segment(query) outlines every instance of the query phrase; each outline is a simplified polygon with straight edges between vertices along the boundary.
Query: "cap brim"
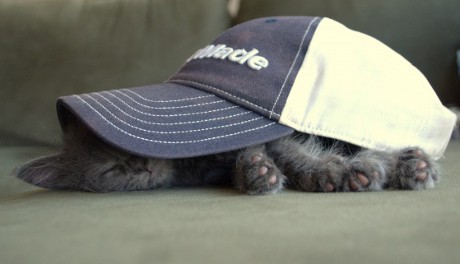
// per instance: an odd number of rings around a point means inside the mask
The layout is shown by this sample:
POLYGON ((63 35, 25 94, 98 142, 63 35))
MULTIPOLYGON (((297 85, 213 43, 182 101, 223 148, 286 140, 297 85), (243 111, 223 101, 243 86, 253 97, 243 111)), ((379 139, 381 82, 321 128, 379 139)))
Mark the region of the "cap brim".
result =
POLYGON ((166 158, 184 158, 219 153, 238 149, 253 145, 267 142, 291 134, 294 130, 258 114, 227 101, 213 94, 189 87, 171 83, 164 84, 61 97, 57 101, 58 116, 64 131, 68 114, 73 115, 83 122, 92 131, 104 141, 115 147, 133 154, 145 157, 166 158))

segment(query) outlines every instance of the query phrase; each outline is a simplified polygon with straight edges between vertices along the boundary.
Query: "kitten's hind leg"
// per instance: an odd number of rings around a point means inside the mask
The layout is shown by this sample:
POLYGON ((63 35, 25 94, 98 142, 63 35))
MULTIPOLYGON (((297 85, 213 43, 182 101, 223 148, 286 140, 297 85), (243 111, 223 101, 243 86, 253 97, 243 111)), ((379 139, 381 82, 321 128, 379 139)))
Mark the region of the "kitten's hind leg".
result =
POLYGON ((359 152, 349 160, 349 175, 348 184, 344 184, 344 191, 371 191, 380 190, 384 188, 418 190, 423 189, 432 188, 439 179, 438 165, 433 161, 419 148, 407 148, 397 152, 388 152, 369 150, 364 150, 359 152))
POLYGON ((282 189, 285 178, 272 160, 267 154, 265 145, 257 145, 259 146, 249 147, 243 150, 239 153, 236 161, 236 165, 234 173, 234 182, 237 188, 248 194, 267 194, 274 193, 282 189))
POLYGON ((394 170, 388 182, 388 188, 395 189, 418 190, 432 188, 440 180, 439 165, 434 161, 420 148, 415 147, 413 148, 406 148, 394 154, 395 163, 394 170))
POLYGON ((347 171, 347 167, 345 162, 345 158, 336 151, 335 147, 325 148, 317 138, 311 137, 305 141, 291 137, 286 137, 270 143, 269 142, 268 147, 270 155, 274 157, 276 163, 284 173, 288 180, 289 187, 302 191, 317 192, 330 192, 342 190, 343 180, 347 171))

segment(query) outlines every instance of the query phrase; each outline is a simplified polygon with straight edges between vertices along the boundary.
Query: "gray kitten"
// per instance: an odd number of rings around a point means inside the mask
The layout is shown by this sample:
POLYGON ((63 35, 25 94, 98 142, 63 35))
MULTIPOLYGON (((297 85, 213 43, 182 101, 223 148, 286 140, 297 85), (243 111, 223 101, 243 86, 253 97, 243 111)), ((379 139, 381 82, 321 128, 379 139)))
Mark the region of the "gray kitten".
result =
POLYGON ((317 192, 375 191, 387 188, 416 190, 430 188, 439 180, 438 165, 419 148, 413 147, 394 152, 385 152, 363 149, 356 146, 335 140, 311 136, 298 133, 264 144, 248 147, 244 149, 218 154, 186 159, 156 159, 139 157, 114 148, 103 142, 78 121, 74 121, 64 137, 64 144, 61 151, 57 154, 30 161, 16 171, 17 177, 31 184, 48 189, 75 190, 95 192, 128 191, 139 191, 178 186, 225 185, 233 184, 239 190, 248 194, 267 194, 274 193, 286 187, 302 191, 317 192))

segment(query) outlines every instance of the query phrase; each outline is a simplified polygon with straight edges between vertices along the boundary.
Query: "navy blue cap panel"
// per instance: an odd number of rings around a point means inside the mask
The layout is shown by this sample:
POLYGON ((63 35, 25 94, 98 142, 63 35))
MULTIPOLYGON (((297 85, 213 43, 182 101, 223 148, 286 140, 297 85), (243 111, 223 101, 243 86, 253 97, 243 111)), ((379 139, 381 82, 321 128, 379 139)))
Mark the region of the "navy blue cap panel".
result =
POLYGON ((157 85, 61 97, 57 103, 58 114, 64 131, 65 131, 67 113, 71 113, 79 119, 104 141, 118 148, 139 156, 163 158, 183 158, 210 154, 233 150, 273 140, 282 136, 292 133, 293 129, 279 124, 239 106, 228 102, 214 95, 195 89, 174 84, 157 85))
POLYGON ((228 30, 218 37, 213 43, 194 54, 182 68, 168 81, 193 87, 216 94, 229 101, 243 106, 253 111, 278 121, 285 102, 299 69, 303 61, 310 42, 321 18, 315 17, 273 17, 253 20, 236 26, 228 30))
POLYGON ((210 45, 192 55, 185 65, 167 82, 163 84, 60 97, 57 103, 58 113, 62 128, 65 133, 68 113, 76 117, 104 141, 120 149, 140 156, 162 158, 185 158, 229 151, 267 142, 293 133, 294 129, 277 123, 292 86, 303 61, 314 33, 321 19, 313 17, 276 17, 253 20, 227 30, 210 45))

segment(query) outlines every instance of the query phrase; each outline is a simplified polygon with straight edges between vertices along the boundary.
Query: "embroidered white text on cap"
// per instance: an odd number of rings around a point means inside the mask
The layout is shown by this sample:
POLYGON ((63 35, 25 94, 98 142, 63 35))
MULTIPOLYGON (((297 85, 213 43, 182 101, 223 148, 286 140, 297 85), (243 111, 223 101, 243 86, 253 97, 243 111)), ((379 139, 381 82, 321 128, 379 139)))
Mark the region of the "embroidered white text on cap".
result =
POLYGON ((247 63, 248 67, 254 70, 259 70, 268 67, 269 62, 266 58, 256 55, 260 52, 254 48, 249 52, 244 49, 234 49, 223 44, 219 44, 217 45, 209 45, 199 50, 192 55, 187 61, 188 62, 195 59, 211 58, 216 59, 224 59, 241 64, 247 63))

